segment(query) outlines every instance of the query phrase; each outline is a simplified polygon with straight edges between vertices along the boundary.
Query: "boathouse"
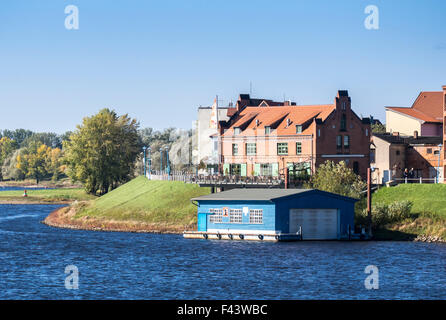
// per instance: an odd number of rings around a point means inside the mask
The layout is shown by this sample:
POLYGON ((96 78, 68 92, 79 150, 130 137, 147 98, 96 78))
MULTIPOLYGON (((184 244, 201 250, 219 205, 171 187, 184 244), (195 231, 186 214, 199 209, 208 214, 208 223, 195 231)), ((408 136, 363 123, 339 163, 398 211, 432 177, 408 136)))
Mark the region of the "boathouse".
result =
POLYGON ((354 229, 354 207, 356 199, 314 189, 234 189, 190 199, 198 208, 197 231, 185 231, 184 238, 226 239, 237 240, 267 240, 271 241, 310 240, 335 240, 348 239, 354 229))

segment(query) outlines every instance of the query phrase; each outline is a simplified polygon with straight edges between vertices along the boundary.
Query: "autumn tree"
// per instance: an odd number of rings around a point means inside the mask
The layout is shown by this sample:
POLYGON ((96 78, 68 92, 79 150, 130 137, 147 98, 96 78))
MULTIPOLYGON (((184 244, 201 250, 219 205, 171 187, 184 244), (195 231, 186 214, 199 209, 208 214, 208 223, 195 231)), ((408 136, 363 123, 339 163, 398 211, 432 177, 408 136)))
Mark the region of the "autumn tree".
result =
POLYGON ((97 114, 91 117, 84 118, 82 125, 78 125, 76 131, 64 142, 65 160, 67 167, 67 173, 73 181, 78 181, 83 184, 87 192, 94 194, 104 194, 118 185, 130 179, 135 160, 140 153, 142 145, 137 131, 139 126, 136 120, 131 118, 127 115, 118 116, 114 111, 107 109, 103 109, 97 114))

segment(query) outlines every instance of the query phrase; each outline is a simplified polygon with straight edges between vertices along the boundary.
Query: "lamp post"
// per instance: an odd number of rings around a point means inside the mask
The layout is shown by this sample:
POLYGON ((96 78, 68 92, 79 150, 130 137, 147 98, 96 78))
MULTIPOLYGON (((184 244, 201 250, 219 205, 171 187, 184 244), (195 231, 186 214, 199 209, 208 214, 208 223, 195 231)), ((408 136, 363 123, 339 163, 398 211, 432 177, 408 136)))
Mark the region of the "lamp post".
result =
POLYGON ((162 177, 162 170, 163 154, 163 149, 161 148, 159 149, 160 153, 160 174, 162 177))
POLYGON ((440 144, 438 145, 439 149, 438 163, 437 174, 437 178, 436 176, 437 183, 439 183, 439 179, 440 165, 441 154, 442 144, 440 144))
POLYGON ((146 170, 146 153, 147 147, 145 146, 143 146, 143 149, 142 147, 144 155, 143 158, 144 156, 143 160, 143 164, 144 168, 143 167, 144 176, 148 176, 145 174, 147 173, 146 170))
POLYGON ((147 148, 149 156, 148 157, 148 167, 149 167, 148 171, 149 175, 149 179, 151 179, 151 160, 152 162, 151 155, 151 147, 149 147, 147 148))
POLYGON ((170 171, 169 154, 169 147, 167 146, 165 147, 166 159, 166 169, 168 177, 168 180, 170 180, 170 171))

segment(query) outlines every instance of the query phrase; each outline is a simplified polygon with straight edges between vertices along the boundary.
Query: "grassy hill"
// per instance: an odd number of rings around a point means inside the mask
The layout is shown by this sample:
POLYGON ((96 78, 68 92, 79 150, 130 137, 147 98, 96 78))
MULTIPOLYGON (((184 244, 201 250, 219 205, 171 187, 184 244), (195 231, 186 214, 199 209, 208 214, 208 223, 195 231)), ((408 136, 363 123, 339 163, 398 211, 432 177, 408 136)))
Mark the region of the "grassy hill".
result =
POLYGON ((210 193, 210 188, 201 188, 197 185, 193 184, 186 184, 182 182, 164 181, 151 181, 141 176, 129 182, 101 197, 95 200, 88 206, 77 213, 76 217, 88 216, 93 217, 104 217, 119 220, 131 220, 154 223, 161 222, 167 222, 189 224, 196 221, 196 208, 190 201, 191 198, 210 193))
POLYGON ((402 184, 397 186, 388 188, 384 187, 373 194, 372 198, 373 204, 382 203, 389 204, 395 201, 407 200, 413 202, 411 219, 387 226, 387 230, 382 230, 375 235, 379 238, 399 239, 398 233, 402 238, 409 237, 414 237, 422 235, 446 238, 446 185, 442 184, 402 184))
POLYGON ((400 184, 400 185, 388 188, 384 187, 373 194, 372 201, 375 203, 379 202, 388 204, 394 201, 408 200, 413 202, 412 212, 414 213, 426 215, 434 215, 446 218, 446 185, 442 184, 400 184))

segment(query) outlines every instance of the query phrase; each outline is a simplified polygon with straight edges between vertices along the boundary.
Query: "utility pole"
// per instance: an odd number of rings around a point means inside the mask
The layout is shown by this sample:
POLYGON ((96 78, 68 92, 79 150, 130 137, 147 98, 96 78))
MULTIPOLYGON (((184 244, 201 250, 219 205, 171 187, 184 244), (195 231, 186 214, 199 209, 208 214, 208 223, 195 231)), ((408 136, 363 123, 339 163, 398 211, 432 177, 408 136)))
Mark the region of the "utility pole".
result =
POLYGON ((370 238, 372 235, 372 215, 371 188, 371 167, 367 168, 367 208, 368 228, 368 232, 370 238))
MULTIPOLYGON (((440 164, 441 154, 442 144, 439 144, 439 149, 438 164, 437 175, 436 179, 437 181, 435 182, 440 183, 439 181, 440 175, 439 176, 440 172, 440 164)), ((444 176, 444 171, 443 174, 444 176)))

